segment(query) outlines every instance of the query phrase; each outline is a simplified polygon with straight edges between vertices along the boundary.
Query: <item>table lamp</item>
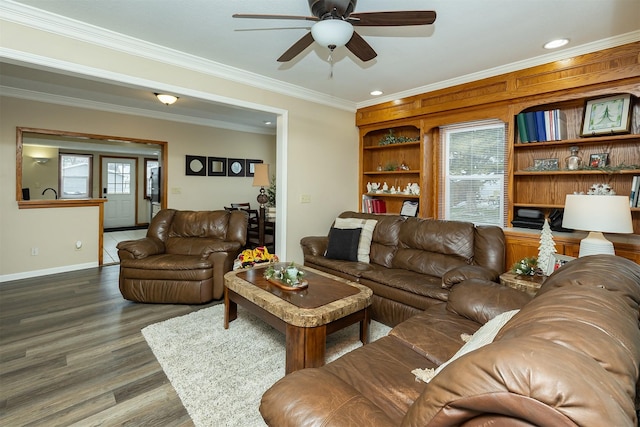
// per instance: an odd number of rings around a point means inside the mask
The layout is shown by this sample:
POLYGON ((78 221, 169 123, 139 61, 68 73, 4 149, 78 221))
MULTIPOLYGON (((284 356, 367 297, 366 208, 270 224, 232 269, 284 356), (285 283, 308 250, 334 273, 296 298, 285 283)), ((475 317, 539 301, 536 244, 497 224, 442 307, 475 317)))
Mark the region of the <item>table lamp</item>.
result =
POLYGON ((268 197, 265 193, 265 186, 269 187, 270 183, 268 173, 268 164, 260 163, 254 164, 254 168, 253 187, 260 187, 260 193, 257 198, 258 203, 260 204, 260 208, 264 209, 266 204, 268 200, 268 197))
POLYGON ((603 236, 603 232, 610 233, 633 233, 633 229, 628 196, 594 195, 581 195, 571 194, 566 196, 565 206, 562 227, 590 232, 588 236, 581 241, 580 246, 579 257, 597 254, 615 254, 613 244, 603 236))

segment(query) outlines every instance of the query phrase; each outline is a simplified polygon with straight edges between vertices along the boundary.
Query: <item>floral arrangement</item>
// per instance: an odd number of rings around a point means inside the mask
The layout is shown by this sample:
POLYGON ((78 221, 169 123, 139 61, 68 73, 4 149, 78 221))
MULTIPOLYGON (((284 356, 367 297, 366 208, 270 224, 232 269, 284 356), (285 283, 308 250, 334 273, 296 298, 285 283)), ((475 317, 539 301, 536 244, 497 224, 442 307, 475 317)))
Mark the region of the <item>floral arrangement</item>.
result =
POLYGON ((538 269, 537 261, 537 257, 525 257, 519 261, 514 264, 511 269, 511 272, 519 275, 528 276, 532 276, 536 274, 538 269))
POLYGON ((380 146, 409 142, 419 141, 419 138, 414 138, 403 136, 396 136, 393 130, 389 128, 389 133, 379 140, 379 144, 380 146))
POLYGON ((286 267, 281 267, 277 269, 273 266, 269 266, 264 273, 264 277, 268 280, 274 279, 281 281, 288 286, 294 287, 303 285, 304 283, 302 280, 304 276, 304 271, 298 269, 296 265, 292 262, 286 267))
POLYGON ((279 260, 276 254, 270 254, 266 247, 261 246, 254 249, 247 249, 240 253, 234 262, 234 269, 244 268, 248 268, 253 266, 257 264, 266 263, 277 263, 279 260))

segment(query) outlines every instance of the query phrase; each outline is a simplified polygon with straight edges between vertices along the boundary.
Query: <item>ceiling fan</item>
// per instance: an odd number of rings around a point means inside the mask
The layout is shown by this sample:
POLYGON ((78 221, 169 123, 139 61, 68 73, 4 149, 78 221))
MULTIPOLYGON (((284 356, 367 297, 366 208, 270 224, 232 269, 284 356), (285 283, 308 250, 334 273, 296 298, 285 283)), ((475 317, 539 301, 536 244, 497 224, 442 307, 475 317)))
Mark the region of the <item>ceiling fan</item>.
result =
POLYGON ((329 48, 331 52, 338 47, 345 46, 356 56, 364 62, 371 60, 377 56, 376 52, 359 34, 354 31, 354 26, 408 26, 432 24, 436 18, 436 11, 395 11, 354 13, 357 0, 307 0, 313 16, 276 15, 262 14, 233 14, 234 18, 304 20, 315 22, 310 32, 305 35, 295 43, 276 60, 280 62, 286 62, 291 60, 303 51, 315 41, 329 48))

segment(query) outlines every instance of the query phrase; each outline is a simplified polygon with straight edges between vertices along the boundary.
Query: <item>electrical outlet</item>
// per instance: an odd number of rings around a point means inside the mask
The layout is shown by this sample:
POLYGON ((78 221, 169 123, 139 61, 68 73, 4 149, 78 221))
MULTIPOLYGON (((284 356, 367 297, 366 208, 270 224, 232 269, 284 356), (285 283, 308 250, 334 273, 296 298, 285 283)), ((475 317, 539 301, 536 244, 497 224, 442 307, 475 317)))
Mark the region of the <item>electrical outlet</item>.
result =
POLYGON ((32 247, 31 250, 31 254, 32 256, 36 256, 39 255, 39 248, 37 247, 32 247))
POLYGON ((304 194, 300 196, 300 203, 311 203, 311 195, 305 194, 304 194))
POLYGON ((172 187, 171 190, 171 194, 181 194, 181 188, 179 187, 172 187))

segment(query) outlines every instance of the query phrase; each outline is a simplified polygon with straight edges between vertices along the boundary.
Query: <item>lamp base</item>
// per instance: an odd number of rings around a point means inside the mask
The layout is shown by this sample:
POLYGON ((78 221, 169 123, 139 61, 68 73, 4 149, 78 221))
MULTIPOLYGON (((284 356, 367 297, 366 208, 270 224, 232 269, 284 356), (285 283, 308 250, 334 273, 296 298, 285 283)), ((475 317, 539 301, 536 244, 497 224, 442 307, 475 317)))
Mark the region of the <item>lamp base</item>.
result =
POLYGON ((257 200, 260 205, 260 208, 263 209, 265 208, 265 205, 268 201, 268 197, 265 193, 265 191, 264 187, 261 187, 260 189, 260 193, 257 197, 257 200))
POLYGON ((587 237, 581 240, 580 246, 579 257, 588 256, 586 255, 606 254, 615 255, 614 247, 612 242, 608 241, 601 232, 590 232, 587 237))

